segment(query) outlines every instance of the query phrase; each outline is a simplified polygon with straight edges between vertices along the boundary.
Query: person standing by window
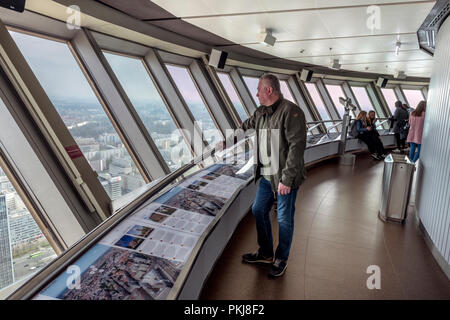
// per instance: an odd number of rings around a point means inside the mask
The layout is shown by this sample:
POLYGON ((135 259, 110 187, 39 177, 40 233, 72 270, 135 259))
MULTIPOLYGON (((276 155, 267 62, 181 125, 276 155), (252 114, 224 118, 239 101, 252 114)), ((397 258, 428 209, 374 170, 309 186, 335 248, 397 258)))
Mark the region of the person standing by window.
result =
POLYGON ((396 151, 400 152, 401 150, 405 148, 406 135, 404 133, 404 129, 409 116, 407 111, 403 106, 402 102, 400 101, 396 101, 395 104, 396 109, 392 118, 390 119, 394 122, 393 127, 393 131, 396 139, 397 149, 396 151))
POLYGON ((409 118, 409 122, 410 126, 409 133, 406 141, 410 144, 410 151, 409 156, 410 160, 415 163, 418 159, 420 155, 421 143, 425 117, 426 105, 426 101, 420 101, 416 109, 411 114, 409 118))
POLYGON ((280 83, 277 77, 271 74, 265 74, 260 78, 257 90, 257 96, 261 105, 240 127, 244 130, 255 130, 257 148, 254 155, 257 161, 254 170, 254 180, 259 182, 255 200, 252 206, 252 212, 256 222, 258 250, 252 253, 247 253, 242 256, 243 263, 266 264, 272 265, 268 276, 272 278, 282 276, 287 268, 287 263, 293 238, 295 206, 297 194, 300 186, 306 179, 306 171, 304 163, 304 153, 306 146, 306 124, 304 112, 296 105, 283 97, 280 88, 280 83), (277 207, 277 217, 279 233, 278 246, 274 253, 270 215, 270 211, 276 198, 277 207))

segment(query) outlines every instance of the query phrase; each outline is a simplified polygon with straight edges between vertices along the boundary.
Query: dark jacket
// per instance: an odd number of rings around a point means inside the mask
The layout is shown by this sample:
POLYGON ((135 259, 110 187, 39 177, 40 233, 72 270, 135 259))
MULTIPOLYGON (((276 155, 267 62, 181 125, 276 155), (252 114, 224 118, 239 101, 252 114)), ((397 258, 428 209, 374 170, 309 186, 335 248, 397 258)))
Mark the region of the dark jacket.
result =
POLYGON ((401 129, 405 126, 406 122, 409 118, 409 116, 408 111, 402 108, 398 107, 396 107, 396 109, 392 118, 394 121, 393 128, 393 132, 396 133, 400 133, 401 129))
POLYGON ((369 128, 370 126, 374 135, 375 133, 375 135, 379 136, 379 134, 377 128, 377 123, 376 125, 377 120, 376 119, 373 121, 368 118, 367 121, 367 125, 369 128))
MULTIPOLYGON (((277 173, 270 176, 272 191, 277 192, 279 181, 290 188, 298 188, 306 178, 306 171, 304 163, 304 153, 306 146, 306 127, 305 116, 302 110, 295 104, 285 99, 281 96, 279 100, 269 107, 263 106, 258 107, 254 114, 243 123, 241 127, 245 131, 249 129, 255 129, 256 133, 256 146, 258 146, 259 127, 261 129, 264 117, 269 117, 268 121, 269 127, 267 142, 268 141, 267 149, 269 157, 271 153, 270 137, 271 133, 270 129, 279 129, 279 164, 277 173)), ((260 172, 261 164, 259 158, 259 153, 257 149, 254 154, 257 159, 257 164, 254 168, 254 172, 255 182, 261 176, 260 172)))

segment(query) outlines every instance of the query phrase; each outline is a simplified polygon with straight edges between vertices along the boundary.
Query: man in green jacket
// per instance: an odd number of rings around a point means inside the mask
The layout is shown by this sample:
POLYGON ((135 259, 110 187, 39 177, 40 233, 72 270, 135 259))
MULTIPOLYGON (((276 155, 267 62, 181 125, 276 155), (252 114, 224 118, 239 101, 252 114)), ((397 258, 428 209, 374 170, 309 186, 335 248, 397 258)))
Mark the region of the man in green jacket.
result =
POLYGON ((250 118, 243 123, 241 128, 245 130, 256 129, 256 149, 254 155, 257 159, 254 174, 255 182, 261 177, 252 210, 256 221, 257 231, 257 238, 259 249, 254 253, 249 253, 242 256, 244 262, 255 263, 272 264, 269 277, 277 277, 283 275, 287 266, 287 262, 292 241, 294 226, 294 219, 296 198, 299 187, 306 178, 306 172, 304 164, 304 152, 306 145, 306 126, 304 113, 297 105, 283 98, 280 89, 280 83, 277 77, 271 74, 265 74, 259 80, 257 95, 261 105, 250 118), (274 256, 271 225, 269 213, 276 196, 277 202, 277 217, 279 228, 279 243, 274 256))

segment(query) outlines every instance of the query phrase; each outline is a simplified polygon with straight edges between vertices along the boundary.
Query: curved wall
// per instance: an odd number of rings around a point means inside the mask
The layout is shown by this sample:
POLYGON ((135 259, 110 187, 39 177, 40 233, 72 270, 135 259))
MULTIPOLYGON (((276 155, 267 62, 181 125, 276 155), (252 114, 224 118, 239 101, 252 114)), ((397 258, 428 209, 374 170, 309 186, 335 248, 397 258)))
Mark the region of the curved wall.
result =
POLYGON ((450 18, 446 18, 438 33, 434 58, 434 64, 430 83, 420 159, 420 169, 421 177, 418 184, 416 203, 416 208, 422 227, 426 232, 426 238, 432 242, 432 252, 448 277, 450 278, 450 40, 450 18))

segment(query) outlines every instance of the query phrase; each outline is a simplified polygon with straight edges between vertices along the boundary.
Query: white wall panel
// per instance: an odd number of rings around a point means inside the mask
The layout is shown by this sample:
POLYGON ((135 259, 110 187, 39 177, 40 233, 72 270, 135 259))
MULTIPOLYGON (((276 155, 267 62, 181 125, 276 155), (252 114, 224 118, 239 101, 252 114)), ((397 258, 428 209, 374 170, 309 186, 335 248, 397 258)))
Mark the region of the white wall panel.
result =
POLYGON ((449 276, 450 264, 450 161, 450 145, 449 141, 450 131, 450 44, 448 40, 450 36, 450 17, 442 25, 437 37, 437 43, 429 91, 427 108, 420 159, 423 170, 422 184, 418 186, 416 204, 420 219, 436 249, 441 255, 438 259, 442 258, 447 262, 442 266, 449 276))

